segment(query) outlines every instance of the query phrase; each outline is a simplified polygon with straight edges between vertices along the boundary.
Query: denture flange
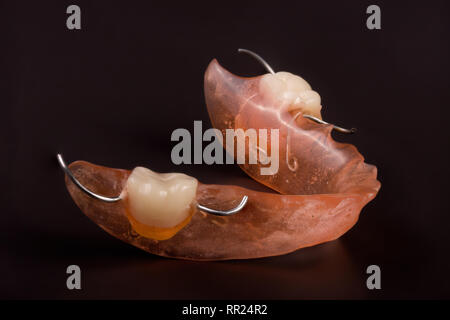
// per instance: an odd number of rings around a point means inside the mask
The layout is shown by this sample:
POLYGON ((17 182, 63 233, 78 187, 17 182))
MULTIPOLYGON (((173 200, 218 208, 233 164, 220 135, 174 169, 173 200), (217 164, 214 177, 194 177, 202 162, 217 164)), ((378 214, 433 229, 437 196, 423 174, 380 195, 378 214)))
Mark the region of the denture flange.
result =
MULTIPOLYGON (((70 194, 81 210, 92 220, 110 234, 126 242, 156 255, 193 260, 218 260, 254 258, 284 254, 305 247, 336 239, 353 226, 357 221, 361 208, 376 195, 377 190, 368 186, 346 193, 307 195, 283 195, 258 192, 235 186, 198 184, 196 199, 203 204, 222 210, 234 205, 245 195, 249 195, 249 200, 245 208, 237 214, 229 217, 219 217, 202 213, 196 209, 189 224, 169 239, 161 241, 145 237, 136 232, 128 219, 125 202, 107 203, 88 197, 66 177, 66 184, 70 194)), ((126 185, 130 171, 99 166, 82 161, 76 161, 69 166, 76 178, 92 191, 109 196, 120 194, 126 185)))

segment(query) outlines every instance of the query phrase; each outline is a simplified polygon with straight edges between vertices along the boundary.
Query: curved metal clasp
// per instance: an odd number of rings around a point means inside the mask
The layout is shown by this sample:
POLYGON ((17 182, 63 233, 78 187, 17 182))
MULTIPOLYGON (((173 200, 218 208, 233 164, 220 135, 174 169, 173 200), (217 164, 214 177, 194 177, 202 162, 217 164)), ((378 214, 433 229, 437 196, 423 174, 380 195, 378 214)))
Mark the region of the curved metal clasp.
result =
POLYGON ((243 209, 246 205, 248 200, 248 196, 244 196, 239 204, 239 205, 232 209, 225 211, 218 210, 212 209, 209 208, 199 204, 197 204, 197 209, 201 210, 210 214, 221 216, 229 216, 234 214, 238 212, 243 209))
POLYGON ((116 197, 107 197, 100 195, 97 194, 88 189, 84 186, 76 179, 71 171, 67 166, 61 154, 57 154, 57 159, 60 166, 62 168, 65 173, 78 188, 86 194, 98 200, 111 203, 112 202, 116 202, 122 199, 120 196, 116 197))
POLYGON ((274 70, 271 67, 262 57, 255 53, 249 50, 240 48, 238 51, 240 53, 242 52, 247 54, 251 56, 260 62, 270 74, 275 74, 274 70))
MULTIPOLYGON (((262 57, 255 53, 249 50, 245 49, 238 49, 239 53, 243 52, 253 57, 262 64, 269 73, 274 74, 275 74, 274 70, 271 67, 262 57)), ((331 124, 332 125, 334 130, 344 133, 351 134, 355 133, 358 130, 355 128, 348 129, 331 124)), ((305 114, 303 117, 315 121, 316 123, 325 124, 329 125, 330 123, 327 122, 313 116, 305 114)))
MULTIPOLYGON (((61 154, 57 154, 57 159, 60 166, 65 173, 78 188, 86 194, 91 197, 95 199, 110 203, 116 202, 122 199, 120 196, 114 197, 106 197, 95 193, 87 188, 77 180, 71 171, 67 166, 61 154)), ((244 196, 238 206, 226 211, 212 209, 199 204, 197 204, 197 208, 202 211, 206 212, 210 214, 221 216, 229 216, 234 214, 242 210, 245 206, 248 200, 248 196, 244 196)))
MULTIPOLYGON (((355 133, 358 130, 355 128, 347 129, 331 124, 333 127, 334 130, 344 133, 351 134, 355 133)), ((321 119, 315 117, 311 115, 304 114, 303 117, 306 118, 307 118, 321 124, 331 125, 327 122, 321 119)))

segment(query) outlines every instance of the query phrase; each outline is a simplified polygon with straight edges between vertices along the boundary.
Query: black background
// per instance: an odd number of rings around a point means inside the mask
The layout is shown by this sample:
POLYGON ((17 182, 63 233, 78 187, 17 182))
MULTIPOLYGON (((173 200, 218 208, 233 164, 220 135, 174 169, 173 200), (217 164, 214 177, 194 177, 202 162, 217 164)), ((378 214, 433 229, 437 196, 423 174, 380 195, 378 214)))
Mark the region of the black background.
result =
POLYGON ((237 2, 199 2, 161 3, 146 1, 34 1, 26 2, 8 0, 1 3, 1 151, 1 200, 6 209, 1 212, 0 298, 92 298, 206 299, 403 298, 449 298, 449 168, 449 6, 443 1, 412 2, 354 1, 237 2), (80 159, 112 167, 127 168, 142 165, 161 172, 176 171, 187 173, 206 183, 238 183, 261 189, 236 166, 172 165, 170 158, 172 130, 182 127, 193 131, 193 120, 203 120, 205 130, 210 126, 203 95, 203 73, 213 57, 234 73, 245 76, 259 75, 265 72, 255 60, 236 51, 241 47, 260 53, 277 71, 285 70, 303 76, 322 97, 324 120, 360 130, 353 136, 334 134, 335 139, 355 144, 368 162, 377 166, 382 187, 377 197, 363 209, 358 224, 337 241, 301 250, 285 256, 253 260, 203 263, 166 259, 150 255, 109 236, 82 214, 67 193, 54 155, 61 151, 68 162, 80 159), (66 266, 77 263, 82 269, 82 291, 66 290, 66 266), (380 265, 382 273, 382 290, 369 291, 366 287, 366 267, 372 264, 380 265), (366 28, 366 7, 378 3, 382 12, 382 30, 371 31, 366 28), (66 29, 66 7, 71 4, 80 5, 82 13, 82 30, 66 29))

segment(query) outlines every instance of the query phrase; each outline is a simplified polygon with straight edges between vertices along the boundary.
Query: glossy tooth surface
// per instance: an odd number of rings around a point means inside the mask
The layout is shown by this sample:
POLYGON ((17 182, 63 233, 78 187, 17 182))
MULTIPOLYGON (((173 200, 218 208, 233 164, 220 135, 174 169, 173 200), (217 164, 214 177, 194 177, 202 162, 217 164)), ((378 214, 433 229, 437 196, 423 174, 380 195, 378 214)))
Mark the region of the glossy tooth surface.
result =
POLYGON ((170 173, 160 174, 142 167, 136 167, 132 172, 126 184, 126 195, 130 213, 136 221, 150 227, 165 228, 171 228, 178 225, 187 219, 190 215, 191 207, 195 200, 196 193, 198 182, 196 179, 181 173, 170 173))
POLYGON ((308 82, 299 76, 293 74, 289 72, 278 72, 274 75, 286 83, 288 91, 300 92, 308 90, 311 90, 311 87, 308 82))
POLYGON ((310 85, 303 78, 288 72, 280 72, 273 74, 267 74, 263 76, 260 82, 260 92, 275 102, 281 102, 282 107, 290 111, 298 110, 305 114, 308 114, 320 118, 321 103, 320 95, 316 92, 312 90, 310 85))

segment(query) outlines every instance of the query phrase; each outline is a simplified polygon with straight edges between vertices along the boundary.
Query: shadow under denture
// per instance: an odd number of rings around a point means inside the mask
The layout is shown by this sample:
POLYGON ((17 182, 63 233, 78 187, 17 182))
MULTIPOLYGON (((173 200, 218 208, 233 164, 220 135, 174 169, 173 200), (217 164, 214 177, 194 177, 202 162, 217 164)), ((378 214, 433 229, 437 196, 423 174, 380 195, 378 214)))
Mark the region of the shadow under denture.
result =
MULTIPOLYGON (((98 225, 113 236, 153 254, 169 257, 194 260, 219 260, 255 258, 285 254, 301 248, 336 239, 353 226, 357 220, 361 209, 367 201, 367 196, 356 193, 301 195, 283 195, 260 192, 229 185, 207 185, 199 183, 197 194, 197 202, 219 210, 224 210, 237 203, 246 194, 249 198, 247 206, 237 214, 226 217, 220 217, 207 214, 198 211, 194 214, 190 223, 173 237, 167 240, 159 241, 140 236, 132 228, 126 216, 124 202, 106 203, 87 196, 66 177, 66 184, 70 194, 81 210, 98 225)), ((85 186, 94 192, 109 196, 116 196, 121 193, 131 172, 126 170, 109 168, 95 165, 82 161, 76 161, 69 166, 76 178, 85 186)))

